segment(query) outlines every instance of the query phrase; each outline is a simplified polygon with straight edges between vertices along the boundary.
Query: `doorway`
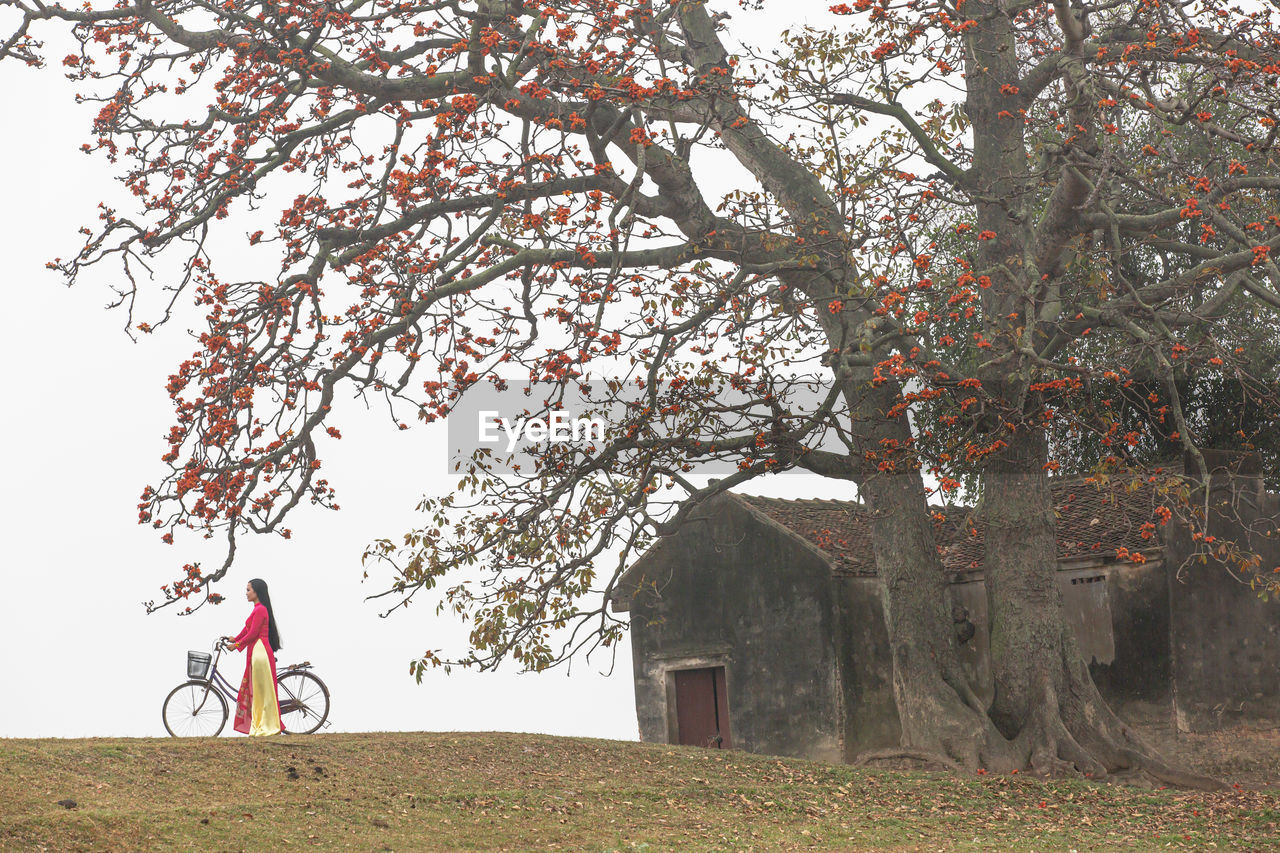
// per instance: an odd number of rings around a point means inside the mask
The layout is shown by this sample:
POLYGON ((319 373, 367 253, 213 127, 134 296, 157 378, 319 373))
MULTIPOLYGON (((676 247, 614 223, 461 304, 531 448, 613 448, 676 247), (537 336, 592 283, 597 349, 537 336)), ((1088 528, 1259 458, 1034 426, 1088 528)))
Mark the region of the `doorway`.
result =
POLYGON ((732 749, 728 711, 725 666, 677 670, 673 671, 676 727, 674 743, 721 749, 732 749))

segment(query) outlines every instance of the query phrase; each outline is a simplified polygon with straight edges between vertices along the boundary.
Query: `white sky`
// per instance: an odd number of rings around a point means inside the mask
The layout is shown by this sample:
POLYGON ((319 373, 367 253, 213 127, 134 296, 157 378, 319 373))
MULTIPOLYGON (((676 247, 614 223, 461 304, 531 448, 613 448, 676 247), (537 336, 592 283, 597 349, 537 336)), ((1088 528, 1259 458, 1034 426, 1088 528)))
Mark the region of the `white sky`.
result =
MULTIPOLYGON (((95 108, 75 106, 72 89, 57 67, 64 52, 47 27, 49 67, 40 72, 12 64, 0 65, 0 115, 23 118, 0 129, 0 229, 4 253, 0 361, 5 366, 0 441, 4 456, 0 502, 4 586, 0 601, 0 678, 7 701, 0 703, 0 737, 163 736, 160 706, 169 689, 185 679, 185 651, 206 648, 213 636, 238 633, 249 609, 239 593, 248 577, 268 580, 284 643, 280 663, 309 659, 333 691, 332 731, 411 730, 501 730, 636 739, 629 645, 622 645, 611 677, 607 653, 548 674, 520 676, 513 667, 494 673, 432 673, 416 686, 406 667, 425 647, 460 651, 465 634, 457 622, 415 606, 382 620, 376 603, 361 600, 380 586, 361 583, 360 556, 369 540, 397 536, 413 524, 417 498, 449 488, 441 426, 396 431, 381 412, 362 413, 353 406, 336 422, 345 437, 325 453, 326 475, 338 491, 339 513, 300 508, 291 518, 294 539, 241 536, 237 567, 219 589, 229 601, 180 619, 167 610, 148 617, 141 606, 194 555, 213 565, 221 553, 187 537, 168 548, 151 529, 135 524, 141 486, 158 478, 172 414, 164 387, 166 378, 193 347, 178 324, 134 345, 122 332, 123 314, 101 310, 110 295, 100 275, 68 290, 44 262, 75 254, 78 226, 94 221, 97 200, 119 196, 104 158, 80 154, 95 108)), ((796 475, 760 485, 777 496, 846 496, 840 485, 796 475)), ((734 10, 734 22, 762 35, 791 24, 734 10)), ((237 684, 244 657, 234 654, 223 671, 237 684)), ((827 4, 803 0, 801 9, 824 10, 827 4)))

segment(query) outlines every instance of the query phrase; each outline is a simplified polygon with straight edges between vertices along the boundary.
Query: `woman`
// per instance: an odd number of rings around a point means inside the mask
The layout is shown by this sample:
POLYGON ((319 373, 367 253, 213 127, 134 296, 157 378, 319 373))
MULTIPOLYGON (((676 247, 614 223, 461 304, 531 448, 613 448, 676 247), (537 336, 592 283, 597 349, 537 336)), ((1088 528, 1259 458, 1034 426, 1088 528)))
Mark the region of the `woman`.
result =
POLYGON ((246 586, 246 599, 254 605, 243 630, 235 638, 223 637, 237 650, 249 648, 244 676, 240 687, 234 722, 234 730, 253 736, 278 734, 282 731, 275 677, 276 671, 274 653, 281 645, 266 583, 260 579, 251 579, 246 586))

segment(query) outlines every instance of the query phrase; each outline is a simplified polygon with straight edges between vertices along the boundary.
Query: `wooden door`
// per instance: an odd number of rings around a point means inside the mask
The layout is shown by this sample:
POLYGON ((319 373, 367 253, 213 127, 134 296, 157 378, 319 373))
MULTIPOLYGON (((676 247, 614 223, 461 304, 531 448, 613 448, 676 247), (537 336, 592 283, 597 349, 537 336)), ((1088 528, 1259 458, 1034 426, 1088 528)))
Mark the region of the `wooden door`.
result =
POLYGON ((725 667, 713 667, 703 669, 677 670, 674 674, 677 727, 676 742, 680 744, 726 749, 731 748, 727 702, 725 667))

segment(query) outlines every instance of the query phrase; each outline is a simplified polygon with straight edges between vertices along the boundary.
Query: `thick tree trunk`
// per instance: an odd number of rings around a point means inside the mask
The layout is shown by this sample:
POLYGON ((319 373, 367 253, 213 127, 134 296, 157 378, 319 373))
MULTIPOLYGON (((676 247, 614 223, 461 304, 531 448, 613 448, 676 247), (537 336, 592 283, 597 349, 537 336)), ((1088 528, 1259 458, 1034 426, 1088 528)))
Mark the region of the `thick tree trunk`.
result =
MULTIPOLYGON (((965 11, 983 23, 968 35, 966 111, 973 125, 974 152, 968 181, 981 192, 976 200, 977 228, 994 236, 979 248, 979 269, 990 275, 992 284, 981 293, 985 339, 990 348, 979 372, 984 389, 1008 410, 985 421, 989 442, 1004 441, 982 472, 981 514, 986 526, 984 568, 989 608, 992 668, 996 690, 988 716, 1012 745, 1017 763, 1043 773, 1081 773, 1096 777, 1118 772, 1146 773, 1174 784, 1217 787, 1216 782, 1172 769, 1112 712, 1095 687, 1065 616, 1056 576, 1056 527, 1046 471, 1047 447, 1030 387, 1036 366, 1026 355, 1038 342, 1032 334, 1042 314, 1032 297, 1043 292, 1039 285, 1056 274, 1057 255, 1078 229, 1076 223, 1086 188, 1070 170, 1063 171, 1040 211, 1036 197, 1039 180, 1028 173, 1028 153, 1022 122, 1008 120, 1009 92, 1020 84, 1015 20, 1006 8, 989 0, 979 0, 965 11)), ((1057 5, 1069 55, 1083 57, 1083 36, 1064 2, 1057 5)), ((1073 122, 1092 122, 1082 109, 1083 93, 1074 92, 1073 122)))
POLYGON ((886 470, 874 463, 866 466, 870 473, 860 478, 859 490, 872 520, 872 538, 877 572, 882 583, 884 611, 892 660, 894 694, 902 729, 902 751, 881 751, 871 757, 887 757, 896 754, 924 757, 945 765, 971 772, 981 767, 1005 772, 1018 766, 1013 751, 989 719, 984 706, 971 687, 959 658, 951 597, 939 557, 925 489, 919 468, 907 453, 884 457, 884 441, 908 448, 910 427, 899 418, 890 420, 883 415, 896 401, 898 389, 892 382, 875 387, 865 377, 846 394, 853 415, 856 452, 884 461, 886 470))
POLYGON ((902 728, 902 748, 969 771, 981 768, 1006 771, 1017 766, 1015 755, 986 714, 985 708, 970 686, 959 659, 951 601, 935 545, 934 532, 924 505, 923 483, 917 473, 872 478, 863 484, 862 493, 872 518, 875 559, 884 592, 884 611, 892 659, 894 695, 902 728))
POLYGON ((1057 580, 1055 518, 1044 464, 1048 456, 1043 434, 1023 426, 1007 438, 1007 447, 995 457, 983 474, 981 515, 986 527, 984 569, 990 608, 991 664, 996 687, 989 717, 1012 744, 1017 760, 1040 774, 1080 773, 1097 779, 1117 773, 1149 776, 1161 781, 1184 786, 1215 788, 1221 783, 1171 767, 1130 728, 1118 718, 1098 692, 1078 648, 1074 632, 1067 621, 1057 580))

